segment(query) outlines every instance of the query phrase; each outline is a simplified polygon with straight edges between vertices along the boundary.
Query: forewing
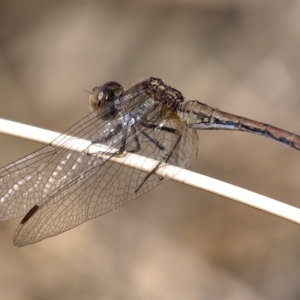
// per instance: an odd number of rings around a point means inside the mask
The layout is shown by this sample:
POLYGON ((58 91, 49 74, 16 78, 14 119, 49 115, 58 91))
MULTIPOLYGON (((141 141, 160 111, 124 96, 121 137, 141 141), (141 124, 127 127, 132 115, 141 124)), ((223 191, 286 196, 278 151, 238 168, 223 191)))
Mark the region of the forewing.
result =
POLYGON ((104 121, 100 118, 98 113, 96 112, 90 114, 57 138, 51 144, 0 169, 0 221, 8 220, 24 216, 34 205, 42 203, 58 191, 62 190, 66 193, 70 192, 77 186, 71 183, 77 180, 84 173, 88 172, 93 166, 94 161, 96 157, 86 155, 84 151, 91 143, 87 141, 85 148, 82 148, 82 143, 78 143, 78 138, 89 140, 97 139, 102 132, 98 129, 103 127, 104 121), (76 144, 81 149, 78 153, 76 150, 76 144))
POLYGON ((145 118, 136 122, 134 127, 126 126, 126 134, 121 130, 113 130, 120 125, 125 126, 123 122, 129 116, 139 114, 141 105, 146 109, 151 107, 152 100, 144 93, 139 93, 134 97, 127 95, 129 101, 120 104, 117 117, 113 120, 102 120, 99 111, 90 114, 68 130, 49 145, 19 160, 0 170, 0 220, 6 220, 26 215, 19 226, 15 234, 14 241, 17 246, 21 246, 39 241, 45 238, 56 235, 72 228, 87 220, 101 215, 115 209, 125 203, 138 197, 164 181, 161 177, 141 171, 137 169, 114 163, 109 159, 116 154, 125 140, 125 151, 135 151, 140 147, 138 154, 162 162, 181 167, 188 166, 191 155, 196 154, 197 144, 197 137, 196 133, 179 120, 176 115, 166 114, 159 105, 150 110, 145 118), (102 140, 109 132, 113 132, 113 137, 105 142, 108 149, 104 152, 90 152, 90 146, 102 140), (83 148, 77 138, 86 140, 83 148), (153 126, 147 127, 144 122, 153 126))
POLYGON ((5 167, 0 170, 0 221, 8 220, 24 216, 31 207, 38 203, 41 199, 41 191, 45 184, 43 178, 49 168, 49 161, 56 155, 56 149, 49 145, 5 167))
MULTIPOLYGON (((85 154, 85 149, 89 147, 90 142, 85 143, 85 148, 79 143, 77 138, 93 141, 97 140, 114 126, 112 122, 101 120, 101 113, 106 114, 105 110, 101 112, 97 111, 90 114, 77 123, 47 146, 14 162, 7 166, 0 169, 0 221, 8 220, 24 216, 34 205, 43 203, 53 195, 61 190, 65 193, 71 193, 73 189, 77 187, 78 179, 94 167, 93 165, 95 158, 85 154), (77 144, 80 150, 76 151, 77 144)), ((123 111, 126 106, 133 103, 133 107, 138 106, 145 96, 139 89, 138 83, 137 86, 133 86, 134 91, 133 95, 126 95, 126 100, 119 103, 116 109, 123 111)), ((116 145, 120 142, 114 138, 112 145, 116 145)))
MULTIPOLYGON (((85 221, 107 213, 115 209, 129 201, 133 200, 160 184, 166 181, 153 173, 144 183, 144 179, 149 173, 130 167, 114 163, 108 159, 104 160, 100 157, 107 157, 112 149, 120 147, 121 138, 115 137, 116 142, 110 150, 105 154, 101 153, 87 156, 91 159, 89 168, 85 169, 79 181, 72 182, 49 197, 45 202, 38 206, 32 216, 25 222, 21 222, 14 236, 14 243, 18 246, 23 246, 27 244, 34 243, 46 238, 53 236, 77 226, 85 221)), ((126 141, 126 150, 131 151, 136 147, 136 138, 138 138, 141 148, 138 154, 142 156, 154 159, 162 163, 166 158, 168 153, 172 152, 167 163, 181 167, 187 166, 192 155, 196 153, 197 145, 197 136, 194 130, 188 129, 185 124, 180 122, 178 118, 164 118, 162 117, 155 120, 156 128, 146 128, 141 124, 137 124, 135 135, 132 130, 128 134, 126 141), (178 140, 179 136, 164 129, 169 128, 175 129, 181 133, 179 143, 175 149, 174 148, 178 140), (157 142, 165 147, 164 152, 157 146, 157 142)))

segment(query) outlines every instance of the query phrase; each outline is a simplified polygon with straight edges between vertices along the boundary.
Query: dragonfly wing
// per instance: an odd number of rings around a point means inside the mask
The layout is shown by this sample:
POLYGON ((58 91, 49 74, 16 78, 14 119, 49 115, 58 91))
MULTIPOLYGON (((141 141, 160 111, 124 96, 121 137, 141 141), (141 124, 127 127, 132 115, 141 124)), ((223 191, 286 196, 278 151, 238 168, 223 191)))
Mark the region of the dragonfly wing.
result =
POLYGON ((135 169, 121 165, 108 161, 103 165, 90 173, 85 179, 72 193, 61 191, 39 206, 34 206, 32 215, 29 211, 29 217, 24 219, 18 227, 14 236, 14 242, 16 246, 22 246, 40 241, 48 237, 54 236, 75 227, 88 220, 112 211, 125 203, 138 197, 143 193, 160 183, 158 178, 151 178, 143 188, 143 191, 135 192, 137 181, 139 176, 146 176, 145 172, 136 171, 135 169))
MULTIPOLYGON (((44 203, 50 196, 66 186, 71 187, 71 182, 89 170, 94 162, 94 157, 84 155, 85 150, 78 142, 77 137, 89 141, 97 141, 115 127, 114 121, 108 121, 101 118, 103 112, 104 116, 108 112, 102 109, 91 113, 73 126, 63 134, 58 137, 49 145, 5 167, 0 169, 0 221, 8 220, 24 216, 34 205, 44 203), (80 151, 76 152, 76 145, 80 146, 80 151)), ((137 107, 147 98, 143 93, 135 92, 138 97, 128 95, 125 101, 119 103, 116 109, 121 111, 124 106, 130 105, 130 109, 137 107)), ((116 137, 108 146, 118 146, 120 137, 116 137)), ((91 143, 88 143, 86 146, 87 149, 91 143)))
MULTIPOLYGON (((91 113, 56 139, 49 145, 12 163, 7 166, 0 169, 0 221, 8 220, 24 216, 34 205, 44 202, 49 196, 65 186, 70 186, 69 184, 82 173, 86 172, 91 168, 95 158, 84 154, 84 148, 79 152, 75 151, 74 146, 78 144, 78 138, 93 139, 99 138, 100 133, 99 130, 103 125, 104 121, 99 118, 99 114, 95 113, 91 113), (72 150, 68 149, 72 147, 72 150)), ((86 149, 90 144, 88 142, 86 149)))
POLYGON ((40 201, 41 197, 41 190, 44 185, 43 178, 45 174, 45 169, 53 157, 56 153, 56 149, 51 146, 47 146, 5 167, 0 170, 0 220, 2 221, 17 218, 25 215, 29 209, 40 201))
MULTIPOLYGON (((89 157, 94 159, 93 167, 81 176, 80 182, 74 182, 59 191, 40 205, 35 206, 29 216, 22 221, 17 230, 14 237, 14 242, 18 247, 37 242, 44 239, 61 233, 79 225, 88 220, 107 213, 132 200, 136 199, 143 194, 167 180, 153 174, 144 183, 144 179, 149 173, 130 167, 115 163, 109 160, 101 161, 100 155, 89 157)), ((139 153, 141 156, 148 157, 159 161, 163 161, 164 152, 159 149, 155 143, 147 138, 151 135, 158 142, 166 147, 166 151, 170 150, 177 140, 178 136, 166 131, 157 131, 147 128, 143 128, 144 135, 141 131, 137 131, 141 149, 139 153)), ((196 150, 197 138, 194 131, 182 126, 178 120, 166 120, 165 125, 171 126, 175 128, 183 130, 183 134, 181 142, 170 158, 170 162, 174 165, 185 167, 196 150)), ((133 134, 129 134, 126 141, 126 149, 134 148, 135 138, 133 134)))
MULTIPOLYGON (((192 155, 197 151, 197 136, 194 130, 190 129, 173 114, 165 114, 162 104, 153 105, 154 101, 144 93, 139 93, 134 97, 129 97, 127 102, 123 102, 117 107, 118 113, 114 120, 101 118, 102 111, 95 111, 80 121, 59 137, 48 146, 0 170, 0 176, 4 185, 0 187, 0 220, 7 220, 25 215, 14 236, 14 242, 18 246, 34 243, 48 237, 53 236, 70 229, 89 219, 99 216, 117 208, 125 203, 138 197, 166 180, 154 174, 114 163, 110 160, 124 145, 124 150, 130 152, 138 151, 139 155, 156 160, 158 167, 161 162, 167 162, 172 165, 182 167, 187 166, 192 155), (95 152, 91 151, 95 143, 104 143, 108 150, 104 152, 95 152), (133 122, 132 116, 140 116, 141 111, 148 111, 142 118, 137 117, 133 122), (77 138, 84 139, 87 144, 82 148, 77 138)), ((102 113, 107 117, 107 111, 102 113)))

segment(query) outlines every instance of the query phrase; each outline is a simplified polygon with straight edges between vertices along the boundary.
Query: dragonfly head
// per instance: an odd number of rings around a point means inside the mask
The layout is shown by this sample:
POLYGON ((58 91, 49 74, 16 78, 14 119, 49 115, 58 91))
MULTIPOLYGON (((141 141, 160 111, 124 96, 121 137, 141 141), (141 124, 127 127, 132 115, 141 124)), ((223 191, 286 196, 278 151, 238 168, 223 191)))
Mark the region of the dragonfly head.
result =
POLYGON ((118 83, 113 81, 110 81, 101 86, 97 86, 93 89, 93 93, 89 96, 89 105, 93 111, 100 110, 100 112, 105 112, 107 109, 107 114, 103 114, 106 118, 111 117, 113 117, 115 113, 114 109, 113 100, 123 94, 124 90, 122 86, 118 83))

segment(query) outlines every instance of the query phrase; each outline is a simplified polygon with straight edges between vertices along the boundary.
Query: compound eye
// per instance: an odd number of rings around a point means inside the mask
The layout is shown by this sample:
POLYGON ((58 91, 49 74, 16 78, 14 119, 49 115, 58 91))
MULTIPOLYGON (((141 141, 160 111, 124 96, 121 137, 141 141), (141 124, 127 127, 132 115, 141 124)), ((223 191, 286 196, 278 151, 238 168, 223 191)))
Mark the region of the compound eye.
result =
POLYGON ((99 87, 95 87, 93 90, 93 92, 89 97, 89 105, 92 109, 94 111, 98 109, 101 105, 102 104, 106 103, 109 96, 108 90, 107 87, 103 86, 99 87))
POLYGON ((123 87, 118 83, 113 81, 105 83, 103 86, 96 87, 93 89, 93 93, 89 96, 89 105, 93 111, 97 110, 100 108, 104 109, 110 102, 114 100, 115 97, 119 97, 124 91, 123 87))

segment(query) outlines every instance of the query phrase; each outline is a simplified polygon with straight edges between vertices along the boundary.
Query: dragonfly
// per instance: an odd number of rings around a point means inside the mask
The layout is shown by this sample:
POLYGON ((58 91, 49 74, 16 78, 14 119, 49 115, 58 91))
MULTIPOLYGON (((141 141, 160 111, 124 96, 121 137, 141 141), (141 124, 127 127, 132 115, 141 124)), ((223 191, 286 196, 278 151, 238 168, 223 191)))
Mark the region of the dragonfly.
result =
POLYGON ((86 221, 105 214, 138 197, 160 184, 165 183, 168 179, 155 174, 164 163, 181 168, 188 168, 192 157, 197 157, 198 141, 197 130, 235 130, 249 132, 270 138, 300 151, 300 136, 273 126, 221 111, 196 100, 186 101, 181 92, 165 83, 159 78, 150 77, 135 84, 125 90, 120 84, 114 81, 108 82, 101 86, 96 86, 89 95, 89 102, 92 112, 61 135, 48 145, 0 169, 0 222, 23 217, 14 235, 14 244, 19 247, 38 242, 71 229, 86 221), (157 161, 149 172, 114 162, 114 157, 120 157, 126 153, 133 153, 157 161), (80 151, 74 151, 74 145, 81 140, 86 141, 80 151))

